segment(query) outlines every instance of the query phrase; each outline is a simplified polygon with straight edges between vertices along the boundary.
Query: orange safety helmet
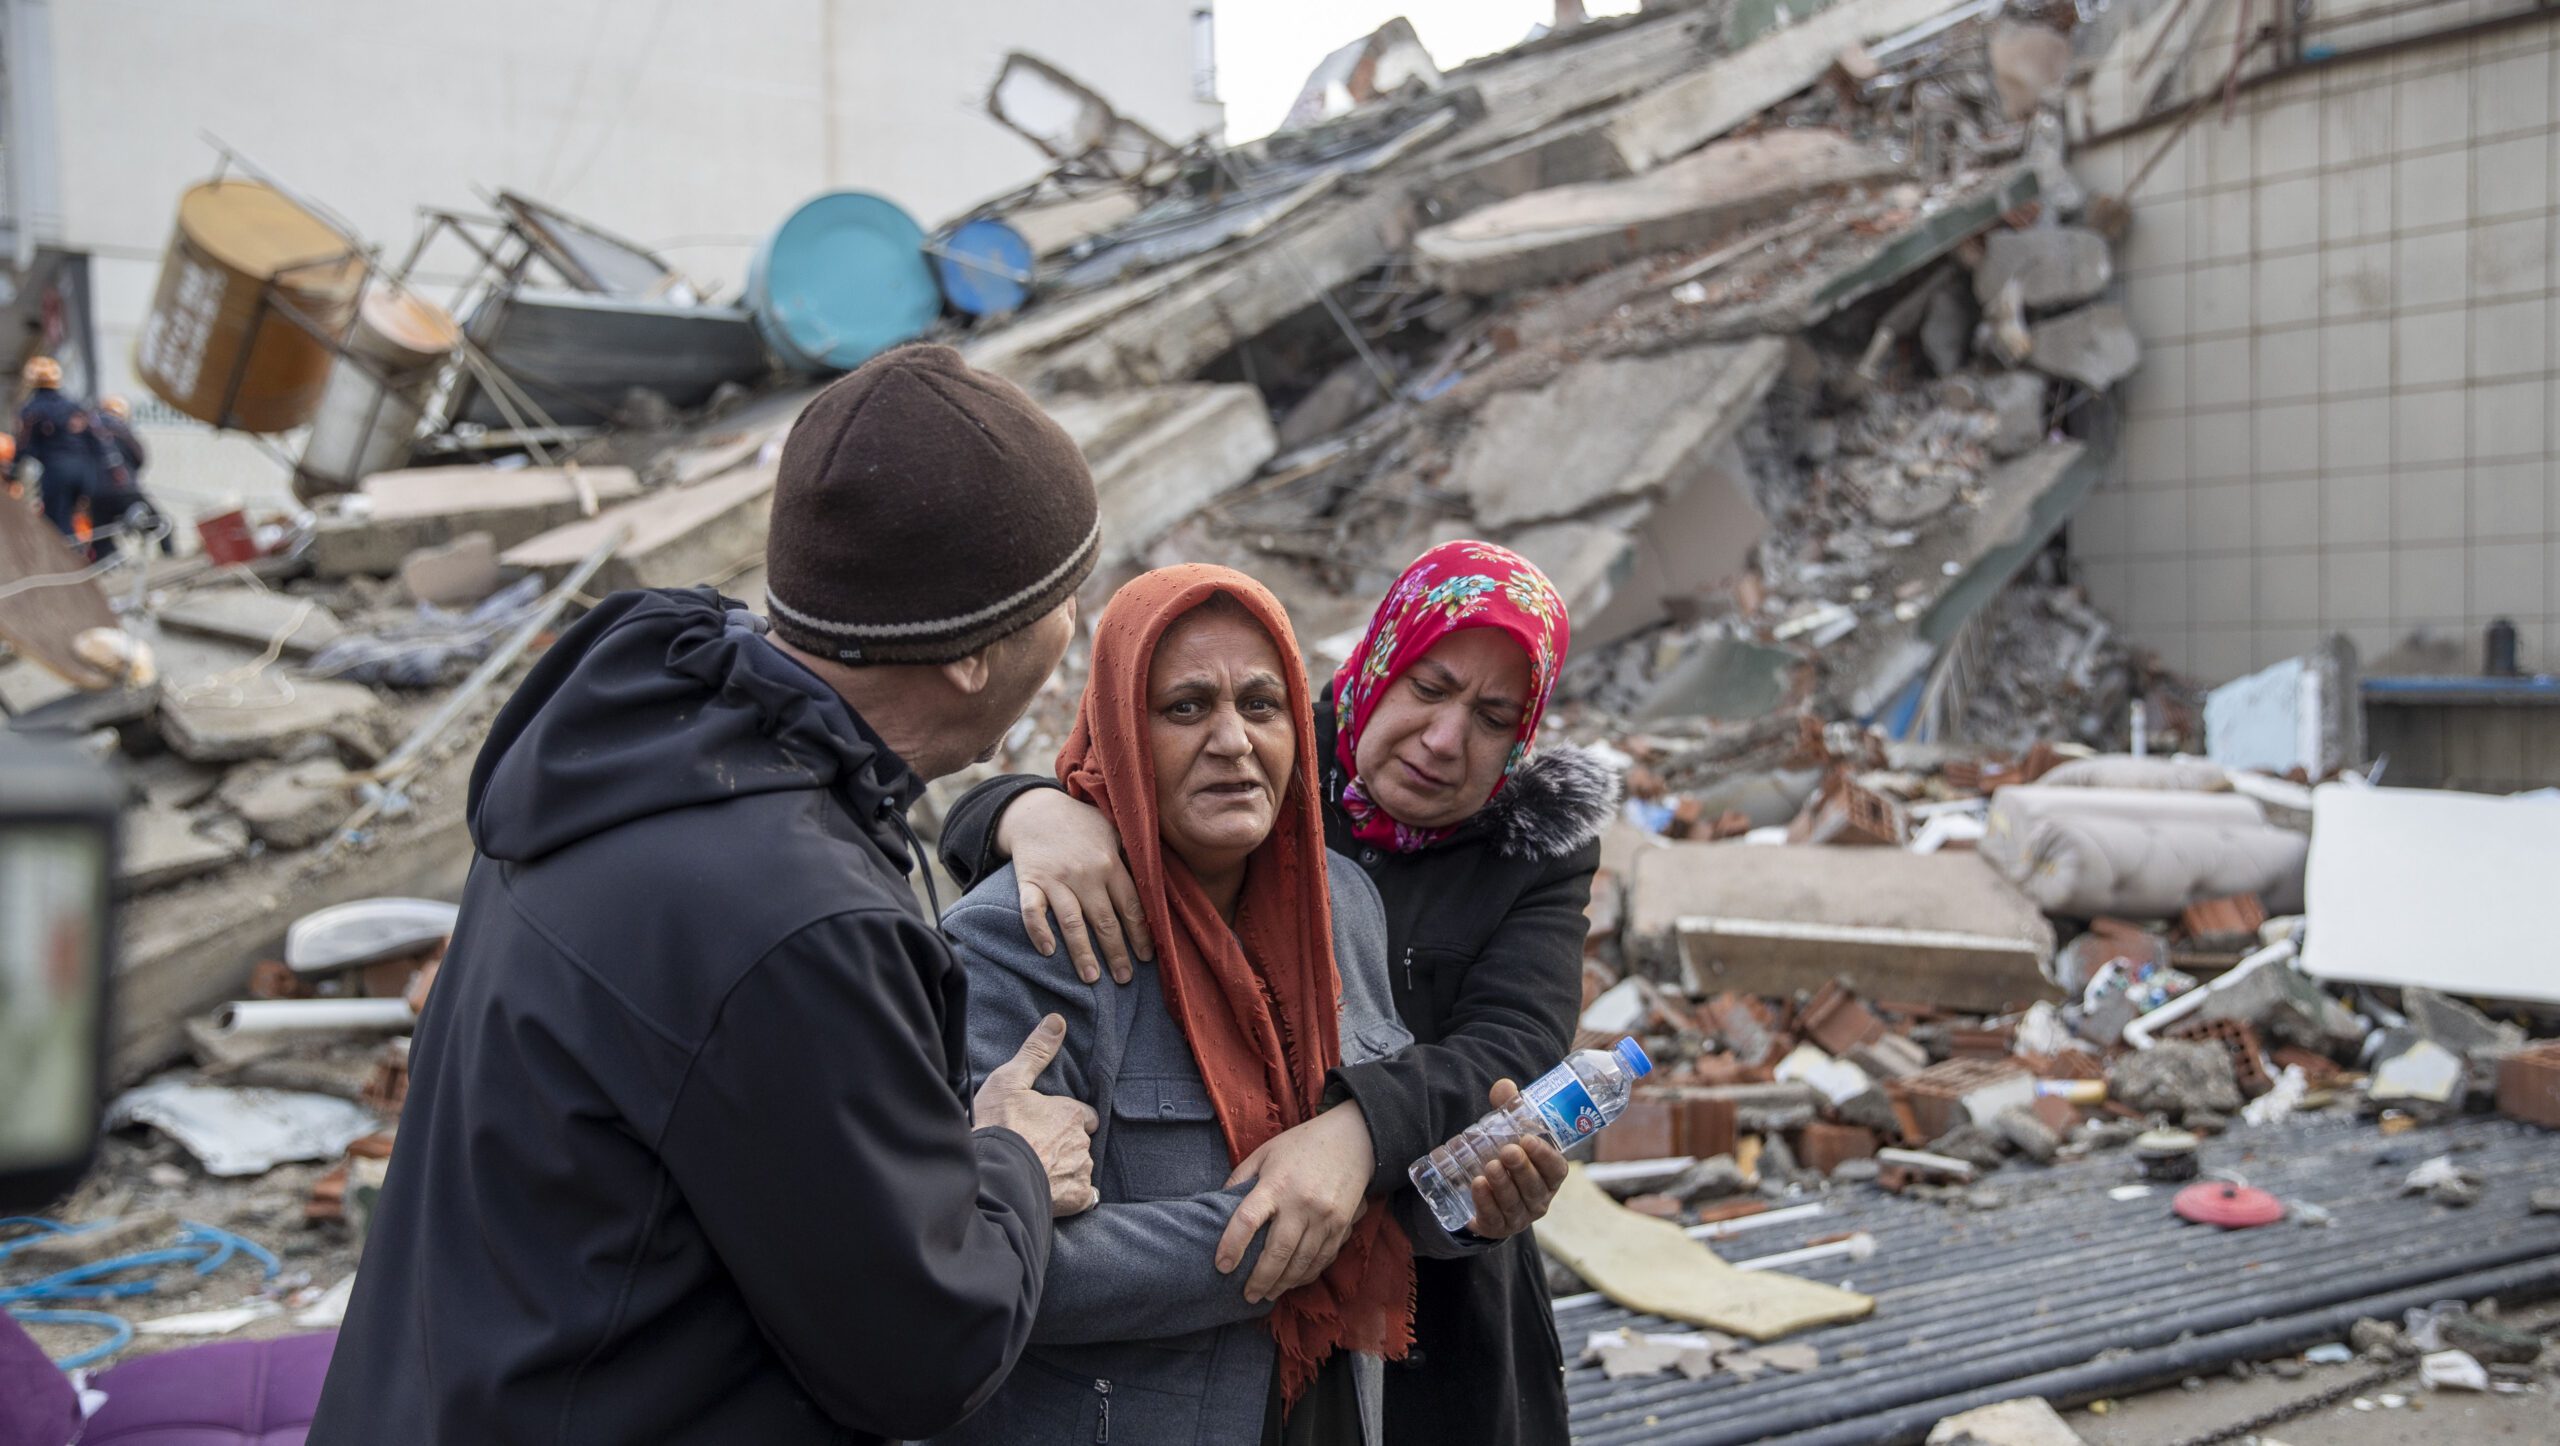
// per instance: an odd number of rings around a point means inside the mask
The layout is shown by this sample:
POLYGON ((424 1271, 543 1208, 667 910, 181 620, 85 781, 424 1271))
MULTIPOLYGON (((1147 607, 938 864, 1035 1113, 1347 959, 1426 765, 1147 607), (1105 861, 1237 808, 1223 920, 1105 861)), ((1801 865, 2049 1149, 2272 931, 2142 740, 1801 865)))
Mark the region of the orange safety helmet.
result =
POLYGON ((0 430, 0 467, 16 461, 17 449, 14 435, 0 430))
POLYGON ((27 386, 37 389, 60 388, 63 378, 62 369, 58 361, 50 356, 39 355, 28 359, 22 371, 22 380, 27 386))
POLYGON ((131 417, 131 405, 128 399, 121 395, 109 395, 100 402, 100 409, 106 413, 128 421, 131 417))

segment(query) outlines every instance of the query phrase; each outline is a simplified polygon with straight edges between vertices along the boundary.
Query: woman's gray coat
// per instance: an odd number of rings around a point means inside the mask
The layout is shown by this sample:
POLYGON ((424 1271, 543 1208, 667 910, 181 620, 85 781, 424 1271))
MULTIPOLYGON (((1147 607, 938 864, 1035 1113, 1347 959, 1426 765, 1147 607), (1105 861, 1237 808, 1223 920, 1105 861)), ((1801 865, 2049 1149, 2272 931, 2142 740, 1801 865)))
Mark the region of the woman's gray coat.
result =
MULTIPOLYGON (((1190 1047, 1164 1001, 1156 966, 1139 962, 1130 985, 1082 983, 1064 951, 1043 958, 1024 936, 1013 871, 1009 865, 981 882, 945 916, 945 930, 969 975, 968 1028, 972 1072, 980 1077, 1012 1056, 1042 1016, 1055 1011, 1067 1020, 1067 1039, 1039 1087, 1087 1101, 1101 1117, 1093 1148, 1099 1206, 1058 1223, 1030 1346, 1008 1380, 979 1412, 936 1440, 949 1446, 1022 1446, 1091 1442, 1122 1446, 1227 1446, 1259 1440, 1277 1348, 1262 1319, 1270 1307, 1241 1299, 1261 1241, 1231 1275, 1215 1270, 1215 1247, 1248 1188, 1223 1186, 1233 1164, 1190 1047)), ((1392 1054, 1412 1042, 1390 999, 1384 914, 1376 889, 1357 864, 1328 853, 1335 953, 1342 984, 1341 1043, 1346 1064, 1392 1054)), ((1372 1208, 1395 1208, 1421 1256, 1457 1256, 1478 1249, 1444 1233, 1409 1187, 1372 1208)), ((1381 1371, 1376 1357, 1360 1357, 1357 1377, 1370 1446, 1380 1442, 1381 1371)))

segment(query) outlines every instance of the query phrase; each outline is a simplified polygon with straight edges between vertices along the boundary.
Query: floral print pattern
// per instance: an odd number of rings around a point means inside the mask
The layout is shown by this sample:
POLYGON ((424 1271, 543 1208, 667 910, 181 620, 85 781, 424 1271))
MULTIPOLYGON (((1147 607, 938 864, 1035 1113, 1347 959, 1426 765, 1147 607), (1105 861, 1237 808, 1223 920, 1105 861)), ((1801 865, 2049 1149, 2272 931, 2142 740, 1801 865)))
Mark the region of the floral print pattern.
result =
POLYGON ((1400 576, 1380 604, 1359 647, 1336 674, 1337 759, 1347 780, 1340 800, 1359 838, 1403 853, 1421 850, 1447 837, 1454 828, 1419 829, 1390 818, 1362 788, 1355 760, 1358 741, 1379 699, 1401 674, 1449 633, 1476 626, 1500 629, 1517 641, 1531 660, 1531 697, 1521 716, 1519 732, 1488 802, 1528 760, 1571 636, 1564 600, 1542 572, 1520 555, 1485 541, 1457 541, 1429 549, 1400 576))

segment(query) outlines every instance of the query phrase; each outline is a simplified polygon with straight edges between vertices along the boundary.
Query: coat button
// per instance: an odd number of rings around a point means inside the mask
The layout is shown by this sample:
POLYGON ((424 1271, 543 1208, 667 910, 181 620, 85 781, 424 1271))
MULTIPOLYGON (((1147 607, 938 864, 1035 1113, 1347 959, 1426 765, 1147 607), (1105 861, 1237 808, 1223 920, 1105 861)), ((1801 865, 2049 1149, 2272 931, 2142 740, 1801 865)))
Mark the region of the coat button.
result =
POLYGON ((1361 855, 1361 860, 1364 865, 1374 865, 1377 861, 1379 856, 1377 851, 1373 848, 1364 848, 1361 855))

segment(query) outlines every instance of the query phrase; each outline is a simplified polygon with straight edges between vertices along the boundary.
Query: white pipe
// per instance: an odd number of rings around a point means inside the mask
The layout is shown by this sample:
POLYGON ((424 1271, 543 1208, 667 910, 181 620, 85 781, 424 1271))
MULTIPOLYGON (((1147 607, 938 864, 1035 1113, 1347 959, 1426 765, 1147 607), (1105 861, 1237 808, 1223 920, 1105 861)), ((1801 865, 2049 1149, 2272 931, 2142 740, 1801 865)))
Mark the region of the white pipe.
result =
POLYGON ((1816 1218, 1825 1213, 1825 1206, 1819 1202, 1764 1211, 1730 1220, 1702 1224, 1688 1228, 1685 1232, 1691 1239, 1710 1240, 1761 1228, 1816 1218))
POLYGON ((414 1028, 416 1018, 404 999, 360 999, 274 1000, 241 1001, 224 1006, 215 1019, 215 1032, 226 1037, 270 1036, 308 1034, 400 1032, 414 1028))
POLYGON ((2288 938, 2253 953, 2220 977, 2200 988, 2190 990, 2158 1008, 2127 1023, 2122 1030, 2122 1039, 2141 1051, 2155 1048, 2154 1033, 2199 1009, 2211 994, 2232 986, 2260 968, 2292 960, 2298 946, 2288 938))
POLYGON ((1863 1261, 1875 1255, 1877 1244, 1872 1235, 1859 1231, 1846 1239, 1734 1263, 1734 1270, 1755 1272, 1794 1266, 1845 1255, 1854 1261, 1863 1261))

